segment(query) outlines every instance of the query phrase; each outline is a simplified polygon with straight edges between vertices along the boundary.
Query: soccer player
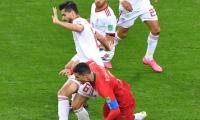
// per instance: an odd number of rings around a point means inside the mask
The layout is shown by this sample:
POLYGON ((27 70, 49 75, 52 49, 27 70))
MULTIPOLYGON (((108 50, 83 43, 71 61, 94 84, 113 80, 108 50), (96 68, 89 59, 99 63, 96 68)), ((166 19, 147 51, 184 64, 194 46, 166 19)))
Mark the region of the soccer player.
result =
POLYGON ((133 96, 131 92, 129 84, 119 79, 112 75, 109 71, 102 67, 97 65, 94 61, 90 61, 86 63, 80 63, 74 67, 73 71, 75 76, 77 80, 79 80, 82 84, 89 83, 90 83, 95 90, 96 90, 99 95, 105 99, 105 103, 103 107, 103 115, 105 119, 106 120, 135 120, 143 120, 146 116, 146 112, 141 112, 134 115, 133 111, 135 107, 135 101, 133 96))
POLYGON ((120 0, 120 7, 119 5, 120 16, 118 21, 118 25, 117 34, 118 38, 121 39, 125 38, 127 36, 129 28, 134 25, 135 20, 139 17, 147 26, 150 30, 150 31, 147 42, 148 44, 147 50, 145 55, 143 59, 143 63, 148 65, 156 72, 162 72, 163 70, 156 62, 153 57, 157 44, 159 38, 160 30, 158 19, 156 12, 153 6, 151 5, 150 0, 120 0))
MULTIPOLYGON (((82 62, 86 62, 90 60, 94 60, 99 65, 103 67, 104 65, 100 57, 99 49, 98 49, 94 35, 94 32, 91 27, 87 20, 80 17, 77 7, 75 3, 71 1, 67 1, 59 6, 64 21, 61 21, 58 19, 57 10, 54 6, 53 10, 53 14, 52 19, 53 23, 60 26, 70 30, 72 31, 76 49, 77 54, 75 55, 66 67, 67 68, 63 70, 59 73, 61 74, 65 74, 70 75, 69 72, 69 68, 71 68, 76 61, 82 62)), ((69 75, 69 80, 65 83, 59 91, 58 94, 58 112, 59 120, 68 120, 69 109, 70 109, 68 97, 70 96, 77 91, 79 87, 79 83, 75 80, 73 75, 71 75, 70 77, 69 75)), ((89 120, 89 116, 86 110, 82 107, 81 108, 75 109, 74 110, 79 120, 89 120)), ((96 36, 97 36, 98 39, 98 33, 96 36)))
MULTIPOLYGON (((116 26, 117 22, 116 17, 112 9, 109 7, 108 2, 107 0, 94 0, 94 2, 91 7, 90 23, 95 30, 106 38, 109 41, 113 43, 116 30, 116 26)), ((114 45, 111 51, 106 51, 103 46, 99 44, 101 57, 102 57, 104 64, 106 68, 112 68, 112 64, 110 62, 114 55, 115 50, 115 46, 114 45)))

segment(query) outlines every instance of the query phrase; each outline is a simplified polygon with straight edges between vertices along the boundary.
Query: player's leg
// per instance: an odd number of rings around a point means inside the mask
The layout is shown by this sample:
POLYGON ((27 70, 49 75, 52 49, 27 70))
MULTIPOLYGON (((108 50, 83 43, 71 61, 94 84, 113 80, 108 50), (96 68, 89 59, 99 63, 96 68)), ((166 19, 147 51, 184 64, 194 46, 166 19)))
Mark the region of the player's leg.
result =
POLYGON ((154 10, 153 6, 148 7, 146 8, 150 8, 145 10, 147 11, 144 11, 140 17, 145 24, 147 25, 150 30, 150 32, 148 36, 147 42, 148 44, 146 53, 143 59, 143 63, 146 64, 147 64, 156 72, 161 72, 163 71, 161 67, 157 64, 153 57, 155 50, 157 46, 158 41, 160 32, 160 27, 158 23, 158 17, 157 17, 155 9, 154 10))
POLYGON ((125 38, 126 36, 127 38, 129 28, 125 28, 120 26, 118 26, 117 31, 117 36, 119 40, 120 38, 120 40, 125 38))
POLYGON ((148 38, 148 45, 146 53, 145 58, 149 60, 153 60, 153 57, 155 50, 156 49, 159 37, 160 29, 159 25, 157 20, 153 21, 145 21, 146 24, 150 30, 150 32, 148 38))
POLYGON ((110 111, 110 110, 106 102, 105 101, 103 108, 103 116, 105 119, 108 115, 110 111))
POLYGON ((85 104, 89 97, 90 98, 94 98, 98 95, 97 94, 94 90, 90 83, 88 82, 84 83, 86 84, 80 84, 78 91, 78 92, 75 97, 73 101, 72 102, 72 107, 74 110, 74 111, 76 114, 79 120, 88 120, 90 119, 89 116, 88 112, 87 112, 83 106, 84 102, 85 104))
POLYGON ((136 20, 139 15, 139 13, 137 11, 127 12, 127 10, 126 10, 122 7, 119 8, 120 14, 117 24, 117 28, 118 26, 117 30, 117 34, 115 36, 115 42, 118 38, 119 41, 119 39, 123 39, 123 38, 127 37, 129 28, 134 25, 135 20, 136 20))
POLYGON ((83 96, 78 93, 77 93, 74 98, 72 102, 71 106, 78 118, 78 120, 90 120, 88 112, 86 110, 83 106, 84 102, 85 104, 88 99, 87 97, 83 96))
POLYGON ((58 92, 58 112, 59 120, 68 120, 69 110, 70 110, 69 99, 68 97, 70 96, 77 91, 78 87, 78 84, 75 82, 71 80, 68 80, 61 88, 58 92))

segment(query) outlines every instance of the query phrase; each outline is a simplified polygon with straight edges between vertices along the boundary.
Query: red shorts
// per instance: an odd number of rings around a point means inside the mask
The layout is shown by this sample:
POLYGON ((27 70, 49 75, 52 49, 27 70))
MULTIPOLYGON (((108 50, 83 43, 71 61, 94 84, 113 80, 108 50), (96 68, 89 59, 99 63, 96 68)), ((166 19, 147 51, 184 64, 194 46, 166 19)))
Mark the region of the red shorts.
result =
MULTIPOLYGON (((131 92, 130 87, 126 82, 122 81, 123 89, 120 89, 116 90, 116 94, 115 95, 119 105, 120 111, 120 117, 119 117, 116 119, 114 120, 134 120, 134 116, 135 102, 134 98, 131 92)), ((105 119, 108 115, 110 110, 107 105, 107 103, 104 103, 103 112, 104 117, 105 119)))

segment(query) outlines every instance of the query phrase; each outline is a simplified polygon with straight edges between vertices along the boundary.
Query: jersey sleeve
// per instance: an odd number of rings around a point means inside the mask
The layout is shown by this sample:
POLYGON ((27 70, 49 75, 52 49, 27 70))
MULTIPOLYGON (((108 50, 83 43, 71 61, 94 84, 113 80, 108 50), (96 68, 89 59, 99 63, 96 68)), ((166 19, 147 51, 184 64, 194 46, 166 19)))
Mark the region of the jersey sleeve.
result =
POLYGON ((96 87, 99 94, 101 96, 105 99, 105 101, 107 104, 110 110, 113 110, 118 108, 119 106, 116 98, 114 94, 112 86, 111 87, 110 83, 111 85, 109 77, 107 74, 106 70, 103 68, 99 67, 96 72, 97 74, 96 87))
POLYGON ((94 3, 93 3, 91 7, 91 11, 90 16, 95 13, 95 7, 96 7, 94 3))
POLYGON ((113 15, 109 16, 108 16, 106 30, 106 34, 110 35, 114 35, 116 31, 116 27, 117 21, 115 16, 113 15))
POLYGON ((75 54, 71 59, 73 62, 78 61, 79 61, 79 58, 77 54, 75 54))
POLYGON ((74 20, 73 23, 74 24, 84 25, 83 26, 86 24, 86 21, 82 18, 78 18, 74 20))
POLYGON ((102 96, 104 98, 107 105, 110 110, 108 116, 106 116, 105 120, 111 120, 115 119, 119 116, 120 112, 119 105, 117 100, 114 94, 111 86, 109 86, 109 82, 105 81, 106 78, 104 77, 106 76, 102 76, 100 80, 99 79, 97 84, 96 82, 97 86, 96 85, 97 89, 97 90, 100 96, 102 96))

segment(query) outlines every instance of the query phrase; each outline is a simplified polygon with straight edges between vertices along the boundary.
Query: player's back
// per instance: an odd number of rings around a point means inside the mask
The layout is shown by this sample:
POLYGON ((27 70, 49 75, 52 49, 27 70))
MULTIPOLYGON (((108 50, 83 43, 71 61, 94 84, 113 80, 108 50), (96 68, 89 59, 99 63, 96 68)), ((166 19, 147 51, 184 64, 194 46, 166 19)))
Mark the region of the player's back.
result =
POLYGON ((88 64, 92 72, 96 73, 96 79, 95 84, 96 85, 92 84, 94 88, 98 93, 100 95, 106 98, 109 93, 112 91, 115 96, 117 100, 120 105, 121 106, 126 107, 131 104, 131 105, 136 104, 132 101, 134 101, 133 95, 132 95, 129 84, 128 84, 124 81, 118 79, 113 75, 106 69, 97 65, 95 62, 90 62, 88 64), (128 103, 127 105, 127 101, 130 101, 129 105, 128 103))
POLYGON ((73 35, 76 48, 77 54, 80 60, 80 62, 86 62, 92 59, 93 60, 99 65, 103 66, 103 63, 100 57, 100 55, 99 50, 97 46, 97 42, 94 36, 94 33, 92 29, 90 23, 89 25, 88 21, 82 18, 78 18, 73 21, 73 24, 79 24, 83 26, 84 26, 84 30, 81 32, 73 32, 73 35))

